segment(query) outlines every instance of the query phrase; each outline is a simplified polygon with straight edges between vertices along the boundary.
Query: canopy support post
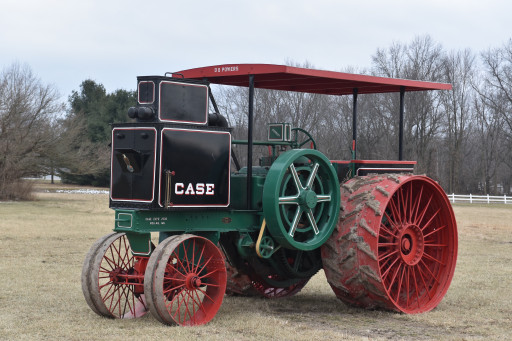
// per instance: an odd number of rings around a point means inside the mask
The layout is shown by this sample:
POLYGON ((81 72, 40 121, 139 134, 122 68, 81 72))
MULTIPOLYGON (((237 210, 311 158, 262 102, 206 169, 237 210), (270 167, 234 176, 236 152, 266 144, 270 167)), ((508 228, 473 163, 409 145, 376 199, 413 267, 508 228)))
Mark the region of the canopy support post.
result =
POLYGON ((247 209, 250 210, 252 206, 252 167, 253 145, 253 123, 254 101, 254 75, 249 75, 249 97, 248 120, 248 148, 247 157, 248 155, 247 164, 247 209))
POLYGON ((400 90, 400 102, 399 123, 399 148, 398 157, 399 161, 403 161, 403 136, 404 116, 404 103, 405 87, 401 85, 400 90))
POLYGON ((352 134, 353 139, 352 142, 352 159, 354 160, 356 159, 357 151, 357 104, 358 92, 358 88, 354 88, 353 91, 353 105, 352 134))

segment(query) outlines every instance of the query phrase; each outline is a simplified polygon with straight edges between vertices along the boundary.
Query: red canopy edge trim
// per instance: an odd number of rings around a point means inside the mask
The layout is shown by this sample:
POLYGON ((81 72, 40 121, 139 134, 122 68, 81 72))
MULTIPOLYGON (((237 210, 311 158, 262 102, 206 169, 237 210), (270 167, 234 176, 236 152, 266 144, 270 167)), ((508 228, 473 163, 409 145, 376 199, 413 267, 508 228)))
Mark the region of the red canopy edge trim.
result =
POLYGON ((184 78, 195 79, 205 79, 214 84, 218 84, 249 87, 248 75, 255 75, 255 88, 263 88, 277 90, 306 92, 337 95, 351 94, 356 87, 359 93, 399 92, 401 87, 405 87, 405 91, 452 90, 451 84, 382 77, 303 68, 282 65, 266 64, 223 64, 179 71, 173 74, 181 74, 184 78))

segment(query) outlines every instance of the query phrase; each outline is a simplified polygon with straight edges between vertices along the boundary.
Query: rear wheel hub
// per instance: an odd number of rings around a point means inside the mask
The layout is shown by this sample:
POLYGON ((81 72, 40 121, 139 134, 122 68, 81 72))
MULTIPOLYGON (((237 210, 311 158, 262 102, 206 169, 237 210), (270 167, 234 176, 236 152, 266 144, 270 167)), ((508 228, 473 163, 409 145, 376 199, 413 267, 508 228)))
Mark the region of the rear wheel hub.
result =
POLYGON ((408 225, 403 231, 400 237, 400 244, 399 242, 401 257, 405 263, 409 265, 413 265, 417 264, 420 260, 423 254, 424 248, 424 242, 423 235, 419 227, 414 225, 408 225))

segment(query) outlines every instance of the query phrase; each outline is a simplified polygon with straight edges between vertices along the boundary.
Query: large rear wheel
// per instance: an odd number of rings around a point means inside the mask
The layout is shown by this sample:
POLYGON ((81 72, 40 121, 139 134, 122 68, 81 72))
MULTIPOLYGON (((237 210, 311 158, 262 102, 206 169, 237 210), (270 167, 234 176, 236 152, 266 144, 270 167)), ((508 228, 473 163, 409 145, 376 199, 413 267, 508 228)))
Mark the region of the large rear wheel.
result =
POLYGON ((439 304, 447 291, 453 276, 457 255, 457 231, 453 210, 442 188, 433 180, 424 176, 398 175, 375 175, 367 177, 357 177, 348 181, 341 187, 342 211, 339 222, 333 234, 322 248, 322 258, 327 279, 338 298, 349 304, 370 308, 377 307, 409 313, 419 313, 431 310, 439 304))

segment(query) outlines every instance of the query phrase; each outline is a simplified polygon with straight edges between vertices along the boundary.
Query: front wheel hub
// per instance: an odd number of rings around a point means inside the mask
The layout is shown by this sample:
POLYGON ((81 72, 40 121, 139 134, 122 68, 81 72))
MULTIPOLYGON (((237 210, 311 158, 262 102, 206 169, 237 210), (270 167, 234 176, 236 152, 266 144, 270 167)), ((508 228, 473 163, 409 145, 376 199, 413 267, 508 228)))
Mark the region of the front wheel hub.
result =
POLYGON ((187 275, 186 281, 186 285, 187 289, 192 290, 194 290, 198 288, 202 285, 202 282, 200 278, 195 273, 191 273, 187 275))

